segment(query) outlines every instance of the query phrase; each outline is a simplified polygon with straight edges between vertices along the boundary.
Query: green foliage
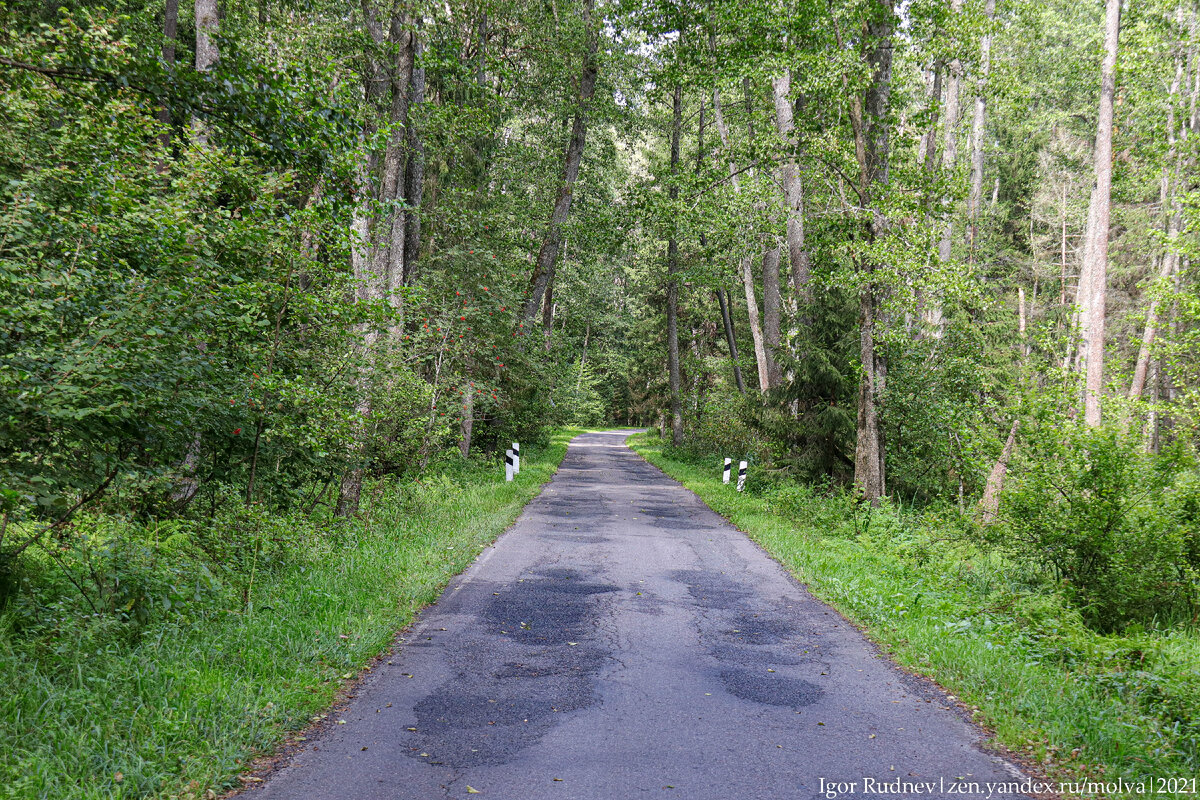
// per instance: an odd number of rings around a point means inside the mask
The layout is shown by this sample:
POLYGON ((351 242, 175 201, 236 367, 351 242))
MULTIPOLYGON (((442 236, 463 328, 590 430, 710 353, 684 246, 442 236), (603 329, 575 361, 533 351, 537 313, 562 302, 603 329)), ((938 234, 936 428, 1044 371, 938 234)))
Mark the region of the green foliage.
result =
POLYGON ((382 481, 367 487, 368 513, 335 528, 299 514, 273 515, 258 507, 234 511, 214 525, 191 526, 171 521, 144 524, 104 515, 83 516, 51 547, 31 551, 23 562, 21 598, 0 614, 0 683, 9 689, 0 697, 0 737, 19 744, 0 752, 0 784, 4 798, 84 799, 173 796, 200 798, 240 786, 236 778, 256 755, 269 752, 326 707, 450 580, 506 529, 558 466, 572 432, 567 430, 546 449, 524 448, 521 475, 509 484, 495 462, 454 467, 417 482, 382 481))
POLYGON ((1053 420, 1040 420, 1029 426, 1020 463, 1015 467, 1001 509, 1003 522, 994 535, 995 541, 1019 559, 1052 571, 1066 597, 1081 610, 1088 624, 1103 631, 1119 630, 1131 623, 1166 626, 1175 621, 1193 619, 1200 608, 1200 539, 1195 522, 1198 499, 1194 463, 1178 454, 1157 456, 1144 454, 1138 442, 1116 430, 1091 430, 1053 420))

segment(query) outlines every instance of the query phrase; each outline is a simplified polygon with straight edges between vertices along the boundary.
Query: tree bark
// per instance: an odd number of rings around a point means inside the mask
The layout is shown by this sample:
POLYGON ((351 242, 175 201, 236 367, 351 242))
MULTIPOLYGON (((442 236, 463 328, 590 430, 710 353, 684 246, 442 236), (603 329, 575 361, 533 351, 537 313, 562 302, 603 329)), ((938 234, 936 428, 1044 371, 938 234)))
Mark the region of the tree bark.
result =
MULTIPOLYGON (((890 147, 889 121, 894 25, 893 0, 873 0, 866 26, 866 61, 871 70, 871 80, 864 97, 852 96, 851 117, 859 175, 858 196, 871 215, 864 227, 865 240, 872 243, 885 235, 887 222, 876 204, 889 179, 888 166, 890 147)), ((877 344, 877 328, 880 324, 879 303, 882 290, 874 278, 879 266, 870 256, 861 256, 859 268, 867 276, 860 295, 860 355, 863 372, 860 384, 856 432, 855 481, 867 502, 877 505, 885 494, 885 448, 880 408, 886 380, 886 361, 877 344)))
MULTIPOLYGON (((166 0, 163 30, 164 37, 161 52, 162 61, 169 69, 175 66, 176 60, 176 46, 178 19, 178 0, 166 0)), ((171 141, 170 125, 172 120, 169 108, 162 106, 158 112, 158 118, 164 129, 158 138, 164 151, 170 147, 171 141)), ((157 170, 161 174, 167 170, 167 161, 165 155, 159 160, 157 170)))
POLYGON ((402 314, 402 288, 406 282, 405 247, 408 214, 404 208, 409 132, 409 103, 414 61, 413 33, 410 29, 412 20, 398 9, 392 15, 386 40, 376 42, 382 55, 396 51, 396 61, 383 66, 387 74, 390 100, 387 116, 388 136, 382 159, 382 172, 377 199, 382 210, 380 218, 375 220, 373 271, 385 281, 387 302, 395 311, 393 322, 388 329, 388 345, 396 345, 403 335, 402 314))
POLYGON ((407 127, 408 163, 406 174, 404 195, 407 208, 403 261, 404 269, 403 282, 407 285, 413 280, 421 246, 422 207, 425 171, 425 148, 418 126, 411 120, 424 104, 426 85, 425 67, 422 61, 424 45, 419 33, 420 19, 416 30, 412 35, 413 65, 409 104, 410 123, 407 127))
MULTIPOLYGON (((972 162, 971 185, 968 206, 969 227, 968 238, 968 250, 970 262, 974 262, 978 233, 978 218, 982 201, 984 149, 983 145, 985 124, 987 83, 989 78, 992 35, 990 30, 982 36, 981 49, 980 74, 977 80, 974 113, 972 124, 972 162)), ((985 11, 989 26, 995 15, 995 0, 986 0, 985 11)))
POLYGON ((979 504, 981 515, 981 523, 986 526, 995 521, 998 515, 999 501, 1007 471, 1007 466, 1011 457, 1019 424, 1019 419, 1013 422, 1000 456, 990 472, 985 486, 985 490, 979 504))
MULTIPOLYGON (((413 73, 413 36, 406 10, 397 7, 384 28, 384 18, 370 0, 362 0, 363 22, 371 41, 366 56, 367 69, 364 82, 366 113, 360 141, 366 151, 365 161, 356 168, 352 220, 351 270, 355 281, 356 302, 386 301, 397 311, 387 331, 386 346, 395 347, 403 336, 401 288, 405 279, 405 250, 406 216, 401 206, 404 198, 409 98, 413 73), (389 137, 381 157, 369 145, 379 127, 379 117, 385 114, 389 137), (376 215, 372 210, 373 202, 384 211, 376 215), (396 54, 394 64, 384 60, 392 53, 396 54)), ((375 384, 374 368, 381 344, 377 331, 369 323, 357 327, 361 337, 360 363, 355 378, 357 395, 350 466, 342 477, 336 514, 349 517, 358 511, 367 456, 370 451, 372 400, 375 384)))
POLYGON ((811 275, 811 264, 805 241, 803 185, 797 161, 797 146, 792 105, 790 100, 791 82, 791 71, 786 71, 780 76, 772 80, 772 84, 777 132, 789 151, 779 171, 787 210, 786 235, 790 270, 791 296, 788 310, 794 316, 800 303, 804 301, 811 275))
MULTIPOLYGON (((196 32, 195 47, 195 67, 198 72, 209 72, 218 59, 218 50, 213 35, 218 27, 217 0, 195 0, 194 8, 196 32)), ((182 504, 190 500, 200 487, 196 475, 201 454, 202 434, 197 430, 188 445, 180 466, 183 477, 179 486, 173 491, 173 499, 182 504)), ((203 121, 193 118, 192 129, 195 141, 201 145, 207 144, 208 134, 203 121)), ((168 6, 164 29, 166 35, 168 27, 175 28, 177 24, 178 6, 174 0, 174 20, 170 17, 172 9, 168 6)), ((174 29, 169 39, 171 61, 174 61, 174 29)), ((202 341, 196 345, 201 352, 207 350, 207 342, 202 341)), ((165 162, 160 162, 159 172, 165 171, 165 162)), ((164 59, 167 54, 167 44, 164 44, 164 59)))
MULTIPOLYGON (((767 357, 754 282, 753 267, 753 259, 751 255, 746 255, 741 258, 739 271, 742 279, 747 305, 749 325, 755 353, 760 391, 766 392, 769 388, 767 357)), ((714 122, 717 127, 723 149, 728 153, 732 152, 730 145, 730 132, 723 115, 723 110, 719 90, 714 87, 713 96, 714 122)), ((740 191, 740 181, 738 167, 731 157, 728 163, 730 182, 735 192, 740 191)), ((710 33, 710 49, 715 48, 714 38, 710 33)))
POLYGON ((780 287, 780 266, 781 254, 779 246, 766 249, 762 257, 763 279, 763 329, 765 342, 768 388, 773 390, 780 388, 783 384, 782 368, 779 359, 782 342, 781 328, 782 318, 782 297, 780 287))
MULTIPOLYGON (((679 446, 683 441, 683 423, 678 333, 678 283, 676 275, 678 268, 678 244, 674 229, 668 241, 667 258, 667 322, 669 379, 672 432, 672 445, 679 446)), ((682 121, 682 87, 677 83, 674 90, 670 154, 670 176, 671 182, 668 192, 673 204, 678 198, 677 180, 680 155, 680 140, 682 121)))
MULTIPOLYGON (((352 442, 349 466, 342 476, 335 513, 340 517, 352 516, 358 512, 369 440, 373 385, 370 363, 375 351, 378 337, 374 327, 368 323, 361 323, 356 327, 360 338, 359 362, 355 375, 356 398, 352 428, 352 442)), ((380 296, 380 283, 371 270, 371 251, 370 216, 371 188, 367 171, 370 163, 358 164, 355 174, 355 193, 356 205, 352 214, 351 269, 355 287, 355 301, 360 303, 371 302, 380 296)), ((359 141, 365 145, 369 132, 365 129, 359 141)), ((363 89, 369 96, 370 84, 363 89)))
POLYGON ((1081 318, 1082 367, 1085 373, 1084 423, 1093 428, 1101 425, 1104 363, 1105 318, 1107 293, 1107 272, 1112 166, 1112 145, 1115 89, 1115 73, 1120 25, 1121 0, 1106 0, 1105 51, 1101 69, 1101 89, 1095 148, 1095 184, 1091 195, 1082 271, 1085 276, 1080 294, 1081 318))
POLYGON ((717 294, 722 316, 722 321, 728 347, 736 385, 739 392, 744 395, 746 390, 740 367, 736 341, 729 306, 724 289, 718 287, 717 294))
MULTIPOLYGON (((958 131, 961 119, 961 83, 963 70, 961 61, 956 58, 950 61, 946 92, 944 134, 942 156, 942 167, 948 173, 953 175, 957 168, 958 156, 958 131)), ((944 333, 945 324, 943 307, 939 299, 930 300, 923 313, 925 321, 934 337, 940 339, 944 333)), ((953 252, 954 228, 954 212, 951 208, 947 214, 945 224, 938 248, 939 263, 946 264, 951 260, 953 252)), ((952 14, 959 15, 962 10, 962 0, 951 0, 952 14)))
POLYGON ((587 50, 584 56, 577 101, 571 135, 564 156, 564 168, 558 191, 544 238, 535 263, 530 292, 524 311, 525 320, 534 320, 539 309, 559 251, 563 226, 569 214, 573 193, 573 188, 578 176, 586 137, 588 110, 594 94, 598 73, 597 55, 599 36, 593 21, 594 0, 583 0, 583 22, 587 29, 587 50))
POLYGON ((217 61, 219 56, 218 48, 214 36, 217 31, 219 18, 217 0, 195 0, 194 11, 196 33, 195 54, 195 67, 198 72, 205 72, 210 71, 217 61))
POLYGON ((469 381, 464 393, 463 413, 460 425, 460 440, 459 447, 461 456, 464 460, 469 457, 471 446, 474 417, 473 412, 473 403, 475 391, 473 383, 469 381))

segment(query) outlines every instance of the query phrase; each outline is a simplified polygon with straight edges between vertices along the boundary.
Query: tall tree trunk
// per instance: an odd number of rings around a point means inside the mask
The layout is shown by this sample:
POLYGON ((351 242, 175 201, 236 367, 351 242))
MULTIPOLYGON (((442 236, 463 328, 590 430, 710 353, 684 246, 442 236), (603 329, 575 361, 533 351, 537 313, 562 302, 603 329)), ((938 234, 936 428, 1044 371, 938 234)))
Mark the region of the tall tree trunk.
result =
POLYGON ((785 71, 782 75, 773 79, 772 84, 777 131, 789 151, 779 171, 787 209, 786 230, 792 297, 789 309, 793 314, 807 292, 811 274, 811 263, 805 240, 803 185, 798 164, 793 110, 790 98, 791 86, 791 71, 785 71))
MULTIPOLYGON (((782 300, 779 278, 779 270, 781 255, 776 235, 763 236, 762 270, 763 298, 762 326, 764 343, 764 354, 763 365, 766 371, 766 381, 763 392, 777 388, 782 385, 782 374, 778 359, 781 342, 782 300)), ((748 141, 753 149, 755 143, 754 116, 754 96, 752 82, 749 77, 744 77, 742 82, 747 134, 748 141)), ((764 204, 756 204, 756 209, 765 210, 764 204)))
POLYGON ((382 171, 377 199, 382 210, 374 225, 374 272, 385 280, 387 302, 396 311, 388 330, 388 344, 394 346, 403 337, 402 312, 402 290, 405 280, 405 245, 408 215, 403 207, 405 194, 409 132, 409 103, 414 62, 412 21, 406 12, 397 10, 392 14, 386 39, 376 40, 378 56, 382 58, 395 53, 394 63, 385 63, 390 99, 387 115, 389 137, 382 156, 382 171))
POLYGON ((583 0, 583 22, 587 29, 587 50, 584 56, 577 101, 571 135, 565 152, 563 173, 549 223, 536 260, 531 282, 530 296, 525 305, 524 315, 527 320, 534 319, 541 305, 559 250, 563 226, 569 214, 574 186, 577 179, 585 143, 588 111, 594 93, 598 72, 597 55, 599 40, 597 27, 593 20, 594 0, 583 0))
POLYGON ((755 353, 760 392, 766 393, 770 387, 768 352, 766 348, 755 287, 755 279, 753 269, 753 256, 748 254, 743 256, 740 263, 741 275, 748 312, 748 323, 755 353))
MULTIPOLYGON (((678 332, 678 281, 676 276, 678 268, 678 246, 676 234, 673 229, 668 242, 667 257, 667 322, 669 379, 672 432, 672 445, 679 446, 683 441, 683 423, 678 332)), ((668 192, 673 205, 678 198, 678 187, 677 182, 680 153, 680 140, 682 121, 682 87, 677 83, 674 90, 670 154, 671 183, 668 192)))
POLYGON ((779 389, 783 384, 782 368, 779 359, 782 342, 781 328, 782 318, 782 299, 779 276, 781 255, 780 248, 776 246, 765 251, 762 258, 763 272, 763 326, 767 358, 768 384, 769 389, 779 389))
MULTIPOLYGON (((943 74, 943 62, 935 62, 932 67, 932 72, 926 105, 931 109, 931 117, 929 127, 922 136, 919 151, 919 157, 926 171, 932 174, 937 168, 937 134, 941 105, 943 74)), ((932 205, 932 196, 926 201, 932 205)))
MULTIPOLYGON (((352 433, 353 440, 348 468, 343 474, 335 513, 341 517, 353 516, 358 511, 370 436, 373 386, 371 364, 375 351, 378 334, 370 323, 360 323, 356 329, 360 337, 359 362, 355 375, 355 389, 356 395, 352 433)), ((355 302, 365 303, 377 300, 381 293, 380 283, 371 268, 371 241, 370 224, 371 188, 368 173, 369 164, 364 162, 355 170, 355 207, 352 213, 352 230, 350 256, 355 288, 355 302)), ((365 145, 370 130, 364 130, 359 141, 365 145)), ((364 92, 369 96, 371 89, 369 80, 364 92)), ((369 121, 363 128, 372 127, 369 121)))
POLYGON ((551 351, 555 305, 554 298, 554 286, 555 270, 552 269, 547 284, 542 312, 542 320, 544 336, 544 345, 546 353, 551 351))
MULTIPOLYGON (((425 171, 425 147, 417 125, 414 120, 407 127, 408 159, 404 195, 408 210, 406 222, 403 263, 405 284, 412 283, 421 245, 422 207, 425 171)), ((425 102, 426 79, 425 68, 422 59, 424 47, 420 34, 421 21, 419 18, 412 39, 413 57, 414 61, 409 102, 409 119, 416 118, 425 102)))
POLYGON ((473 383, 469 381, 464 393, 462 418, 460 424, 460 439, 459 446, 461 457, 465 459, 469 457, 472 441, 472 434, 474 419, 474 398, 475 392, 473 383))
POLYGON ((1095 149, 1095 183, 1091 196, 1082 272, 1086 277, 1082 282, 1080 295, 1081 317, 1082 362, 1085 373, 1084 421, 1090 428, 1101 425, 1104 363, 1105 318, 1107 293, 1107 272, 1112 165, 1112 145, 1115 89, 1115 73, 1120 25, 1121 0, 1106 0, 1105 51, 1101 71, 1101 89, 1095 149))
POLYGON ((724 289, 718 287, 717 292, 722 318, 722 322, 728 347, 736 385, 739 392, 744 395, 746 390, 740 367, 736 341, 729 306, 724 289))
MULTIPOLYGON (((162 61, 169 69, 173 68, 176 62, 176 53, 179 0, 166 0, 164 12, 163 41, 161 52, 162 61)), ((164 150, 170 147, 171 141, 170 125, 172 120, 170 110, 164 105, 158 110, 158 118, 164 127, 159 139, 164 150)), ((165 156, 160 160, 157 169, 159 173, 166 172, 167 164, 165 156)))
MULTIPOLYGON (((958 139, 961 116, 961 88, 963 69, 961 61, 956 58, 950 61, 946 92, 944 134, 942 154, 943 170, 952 175, 956 172, 958 164, 958 139)), ((945 327, 943 306, 939 297, 930 301, 923 312, 925 320, 935 338, 941 338, 945 327)), ((946 264, 951 260, 953 252, 954 230, 954 211, 950 210, 947 216, 938 248, 939 263, 946 264)), ((951 9, 954 15, 961 14, 963 0, 951 0, 951 9)))
MULTIPOLYGON (((851 96, 851 117, 858 168, 858 196, 871 215, 864 227, 867 242, 875 242, 886 234, 887 221, 876 205, 889 179, 888 166, 890 148, 889 121, 894 23, 893 0, 874 0, 868 10, 864 45, 868 47, 865 58, 871 70, 871 80, 864 97, 851 96)), ((885 494, 885 448, 880 408, 886 380, 886 361, 878 346, 877 329, 880 324, 880 295, 883 290, 875 278, 879 266, 868 253, 860 257, 859 269, 867 275, 860 296, 860 355, 863 371, 860 386, 856 429, 855 481, 866 501, 876 506, 885 494)))
POLYGON ((1018 286, 1018 307, 1019 313, 1018 328, 1022 358, 1028 357, 1029 349, 1026 335, 1027 331, 1027 313, 1025 292, 1023 286, 1018 286))
MULTIPOLYGON (((977 80, 974 113, 972 124, 972 162, 971 185, 968 206, 969 227, 968 240, 968 250, 970 261, 974 262, 978 236, 978 218, 982 201, 986 99, 987 84, 989 79, 992 36, 990 30, 982 36, 981 49, 980 74, 977 80)), ((989 26, 995 15, 995 0, 986 0, 985 10, 989 26)))
MULTIPOLYGON (((755 353, 760 391, 766 392, 769 388, 767 357, 755 288, 753 269, 753 256, 746 255, 741 258, 739 271, 742 279, 747 305, 749 325, 755 353)), ((713 95, 714 122, 718 130, 723 149, 728 153, 732 153, 729 128, 724 118, 720 92, 714 87, 713 95)), ((728 163, 730 181, 735 192, 740 191, 740 181, 738 168, 734 160, 730 157, 728 163)), ((710 32, 710 50, 715 51, 715 38, 710 32)))
MULTIPOLYGON (((195 0, 194 8, 195 20, 195 69, 199 72, 209 72, 218 59, 218 49, 213 36, 218 28, 217 0, 195 0)), ((173 499, 182 504, 190 500, 199 488, 196 473, 201 455, 202 437, 201 431, 195 431, 188 445, 180 466, 182 477, 180 484, 173 492, 173 499)), ((193 137, 198 144, 205 145, 208 139, 207 129, 202 121, 194 118, 192 122, 193 137)), ((178 6, 176 0, 172 18, 172 9, 168 7, 163 33, 177 27, 178 6)), ((164 45, 164 60, 169 45, 171 60, 174 60, 174 30, 171 30, 169 40, 164 45)), ((207 342, 199 341, 196 347, 202 352, 207 351, 207 342)), ((161 163, 159 171, 165 171, 165 163, 161 163)))
POLYGON ((194 7, 194 13, 196 34, 195 51, 195 67, 198 72, 205 72, 210 71, 217 61, 219 56, 218 48, 214 36, 217 32, 219 19, 217 0, 195 0, 194 7))
MULTIPOLYGON (((387 330, 386 346, 394 347, 403 336, 401 288, 405 278, 405 250, 406 216, 399 206, 404 198, 408 116, 414 56, 411 19, 403 8, 396 8, 384 29, 384 18, 370 0, 362 0, 363 19, 371 43, 366 54, 367 69, 364 82, 364 95, 367 112, 360 140, 366 151, 365 161, 357 167, 355 178, 355 206, 352 216, 351 267, 356 286, 356 302, 387 301, 397 312, 387 330), (381 157, 369 144, 379 129, 378 118, 382 116, 387 120, 389 136, 381 157), (379 214, 373 213, 372 206, 384 209, 379 214)), ((370 449, 372 400, 375 384, 374 368, 381 345, 379 334, 369 323, 358 327, 361 338, 360 363, 355 379, 357 392, 351 462, 341 481, 336 514, 346 516, 357 514, 367 457, 370 449)))

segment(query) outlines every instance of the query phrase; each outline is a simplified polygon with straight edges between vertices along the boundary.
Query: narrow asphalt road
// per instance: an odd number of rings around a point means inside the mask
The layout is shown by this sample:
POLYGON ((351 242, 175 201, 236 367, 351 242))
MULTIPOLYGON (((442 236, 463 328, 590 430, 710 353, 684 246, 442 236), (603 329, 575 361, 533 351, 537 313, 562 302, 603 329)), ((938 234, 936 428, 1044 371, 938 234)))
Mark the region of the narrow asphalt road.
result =
POLYGON ((747 800, 758 798, 988 796, 987 783, 1021 780, 1014 766, 980 748, 981 733, 951 709, 944 693, 897 670, 836 612, 813 598, 774 561, 693 495, 625 447, 626 432, 583 434, 573 441, 558 473, 506 534, 425 611, 339 716, 346 721, 315 736, 260 788, 245 795, 252 800, 345 800, 465 798, 477 791, 483 800, 675 798, 691 800, 747 800), (831 795, 832 783, 856 782, 831 795))

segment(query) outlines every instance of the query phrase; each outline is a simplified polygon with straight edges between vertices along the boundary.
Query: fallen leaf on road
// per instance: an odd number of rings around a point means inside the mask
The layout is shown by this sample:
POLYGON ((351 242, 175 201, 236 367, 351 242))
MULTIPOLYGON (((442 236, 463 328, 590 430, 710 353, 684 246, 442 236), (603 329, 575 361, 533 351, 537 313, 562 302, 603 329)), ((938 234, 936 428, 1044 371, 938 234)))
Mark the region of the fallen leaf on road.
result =
POLYGON ((470 794, 477 794, 481 793, 481 792, 468 785, 466 788, 467 793, 470 794))

